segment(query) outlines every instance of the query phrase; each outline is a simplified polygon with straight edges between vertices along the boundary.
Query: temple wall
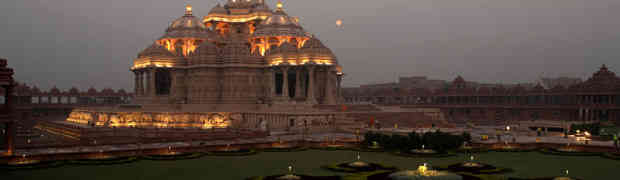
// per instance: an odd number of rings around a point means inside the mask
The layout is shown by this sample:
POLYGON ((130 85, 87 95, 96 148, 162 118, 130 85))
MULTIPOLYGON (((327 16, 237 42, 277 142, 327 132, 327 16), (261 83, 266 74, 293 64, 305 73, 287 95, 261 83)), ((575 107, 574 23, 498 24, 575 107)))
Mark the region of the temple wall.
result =
POLYGON ((73 123, 95 127, 143 127, 166 128, 203 128, 201 129, 220 128, 253 129, 263 131, 295 131, 319 129, 323 130, 328 129, 335 129, 337 116, 333 113, 298 113, 234 112, 135 112, 120 112, 84 110, 74 110, 65 121, 73 123))

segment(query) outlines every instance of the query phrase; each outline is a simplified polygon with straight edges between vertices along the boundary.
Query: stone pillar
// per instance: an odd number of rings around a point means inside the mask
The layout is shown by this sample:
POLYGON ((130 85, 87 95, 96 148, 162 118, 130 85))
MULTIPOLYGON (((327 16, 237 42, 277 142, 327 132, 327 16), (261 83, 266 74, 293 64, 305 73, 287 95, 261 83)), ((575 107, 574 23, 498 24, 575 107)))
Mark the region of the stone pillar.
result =
POLYGON ((138 81, 137 88, 138 88, 136 92, 135 93, 136 96, 142 96, 144 87, 143 86, 144 79, 143 75, 144 76, 142 71, 138 70, 135 72, 137 73, 138 81))
POLYGON ((152 97, 156 96, 156 84, 155 86, 156 81, 155 72, 155 68, 150 68, 148 74, 149 72, 148 79, 148 95, 152 97))
POLYGON ((140 83, 139 78, 140 80, 139 76, 139 72, 138 71, 134 71, 134 76, 135 74, 134 81, 135 79, 134 86, 134 93, 137 95, 139 91, 140 87, 139 89, 139 81, 140 83))
POLYGON ((175 69, 170 69, 170 76, 171 80, 170 85, 169 96, 174 100, 175 104, 177 100, 177 97, 179 97, 177 93, 179 92, 177 88, 178 88, 178 81, 177 72, 179 72, 175 69))
POLYGON ((269 89, 269 97, 272 98, 276 96, 276 80, 275 75, 276 77, 276 73, 275 69, 271 68, 270 67, 268 74, 269 72, 269 80, 268 80, 270 84, 269 89))
POLYGON ((332 82, 333 77, 331 73, 331 67, 326 67, 325 72, 325 99, 324 104, 335 104, 333 89, 333 80, 332 82))
POLYGON ((302 87, 303 87, 301 82, 301 72, 302 74, 301 68, 297 67, 296 70, 296 75, 295 92, 295 99, 298 99, 303 98, 303 94, 302 87))
POLYGON ((288 71, 289 67, 287 66, 283 66, 282 68, 283 74, 282 95, 282 97, 286 100, 290 99, 289 98, 289 94, 288 79, 288 71))
POLYGON ((307 66, 306 65, 309 74, 308 81, 308 88, 307 93, 306 102, 310 104, 317 104, 316 99, 314 95, 315 90, 314 85, 314 71, 315 67, 311 65, 307 66))
MULTIPOLYGON (((342 72, 338 72, 337 75, 337 96, 336 94, 337 101, 336 103, 342 104, 344 99, 342 96, 342 89, 341 85, 342 79, 344 74, 342 72)), ((410 100, 410 97, 406 96, 406 104, 409 104, 410 100)), ((400 103, 403 104, 403 102, 400 103)))

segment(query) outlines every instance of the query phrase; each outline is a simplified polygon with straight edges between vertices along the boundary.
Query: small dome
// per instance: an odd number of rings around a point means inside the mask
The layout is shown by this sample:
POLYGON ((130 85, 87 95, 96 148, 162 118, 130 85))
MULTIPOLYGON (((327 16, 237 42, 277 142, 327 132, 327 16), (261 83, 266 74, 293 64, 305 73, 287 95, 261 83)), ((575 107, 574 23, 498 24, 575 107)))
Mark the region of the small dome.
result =
POLYGON ((302 49, 311 50, 327 50, 331 51, 318 39, 314 37, 306 41, 302 47, 302 49))
POLYGON ((324 45, 321 41, 314 37, 312 37, 312 38, 306 41, 300 50, 303 54, 314 57, 322 57, 329 60, 334 64, 338 64, 336 56, 333 54, 331 50, 324 45))
POLYGON ((259 1, 255 0, 228 0, 228 1, 225 5, 226 8, 243 9, 250 9, 255 7, 260 4, 264 4, 264 1, 262 0, 259 1))
POLYGON ((142 51, 138 54, 139 59, 140 58, 145 57, 175 57, 175 55, 169 51, 164 47, 155 43, 153 43, 153 44, 142 51))
POLYGON ((210 31, 202 23, 199 18, 195 17, 192 13, 191 6, 188 6, 188 9, 186 9, 185 15, 176 19, 176 20, 172 21, 166 30, 165 35, 161 38, 181 38, 185 37, 202 38, 206 38, 211 35, 210 31))
POLYGON ((228 14, 228 11, 222 6, 218 3, 215 7, 212 8, 208 14, 210 15, 213 14, 228 14))
POLYGON ((293 17, 288 16, 281 8, 277 8, 271 16, 266 19, 259 24, 253 36, 255 37, 266 36, 286 36, 301 37, 305 37, 306 33, 300 25, 298 19, 293 17))

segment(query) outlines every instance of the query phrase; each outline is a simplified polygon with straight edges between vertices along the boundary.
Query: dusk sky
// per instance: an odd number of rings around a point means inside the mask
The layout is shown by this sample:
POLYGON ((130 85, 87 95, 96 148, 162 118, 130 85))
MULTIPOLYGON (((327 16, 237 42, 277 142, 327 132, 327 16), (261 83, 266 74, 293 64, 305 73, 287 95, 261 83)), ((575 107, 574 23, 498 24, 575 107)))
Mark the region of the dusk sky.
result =
MULTIPOLYGON (((427 76, 433 79, 453 80, 459 74, 469 81, 516 83, 533 82, 542 75, 546 77, 568 76, 573 77, 586 77, 597 71, 601 64, 606 64, 616 73, 620 67, 620 0, 289 0, 283 2, 288 15, 299 17, 306 31, 314 34, 335 52, 347 75, 344 82, 345 87, 368 83, 396 81, 398 76, 427 76), (342 19, 344 26, 340 30, 336 25, 337 19, 342 19)), ((122 88, 133 90, 133 75, 129 69, 138 52, 145 48, 162 35, 169 22, 183 15, 186 1, 180 0, 1 0, 0 6, 0 57, 8 59, 18 81, 36 85, 45 90, 54 85, 64 90, 74 86, 84 90, 91 86, 97 88, 122 88)), ((191 0, 195 15, 202 17, 216 4, 217 0, 191 0)), ((275 7, 275 1, 268 1, 271 8, 275 7)))

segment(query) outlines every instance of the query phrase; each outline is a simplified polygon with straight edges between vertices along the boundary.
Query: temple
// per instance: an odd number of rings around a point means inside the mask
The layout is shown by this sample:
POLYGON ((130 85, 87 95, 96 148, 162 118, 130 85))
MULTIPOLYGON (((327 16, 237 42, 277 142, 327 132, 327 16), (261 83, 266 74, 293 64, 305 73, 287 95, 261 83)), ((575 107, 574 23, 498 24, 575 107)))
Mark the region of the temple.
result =
MULTIPOLYGON (((334 53, 312 34, 305 31, 296 17, 289 16, 279 1, 274 11, 262 0, 229 0, 226 4, 213 7, 207 16, 200 18, 194 15, 193 6, 187 5, 181 16, 171 22, 162 36, 149 45, 137 55, 130 70, 134 73, 135 83, 133 96, 114 105, 100 106, 85 106, 72 109, 63 121, 41 122, 35 127, 41 130, 79 141, 88 142, 96 138, 102 143, 106 139, 132 139, 127 133, 150 133, 157 134, 150 137, 154 141, 190 134, 204 134, 205 138, 237 136, 245 134, 249 137, 258 137, 273 131, 296 133, 311 131, 335 131, 342 115, 330 110, 325 110, 320 107, 333 105, 340 101, 340 83, 343 73, 334 53), (102 129, 124 129, 125 134, 107 135, 102 129), (172 130, 168 133, 159 133, 161 128, 172 130), (216 129, 226 129, 220 135, 216 129), (142 128, 139 132, 132 128, 142 128)), ((68 103, 80 101, 69 96, 68 103)))
POLYGON ((263 0, 229 0, 224 6, 219 4, 212 8, 208 15, 201 19, 193 15, 192 6, 187 6, 183 15, 170 23, 162 36, 137 55, 131 68, 135 75, 135 103, 148 105, 181 104, 187 108, 220 110, 265 109, 275 104, 335 104, 339 99, 339 84, 342 73, 342 69, 332 51, 313 35, 305 31, 297 18, 289 16, 279 1, 275 10, 271 10, 263 0))

